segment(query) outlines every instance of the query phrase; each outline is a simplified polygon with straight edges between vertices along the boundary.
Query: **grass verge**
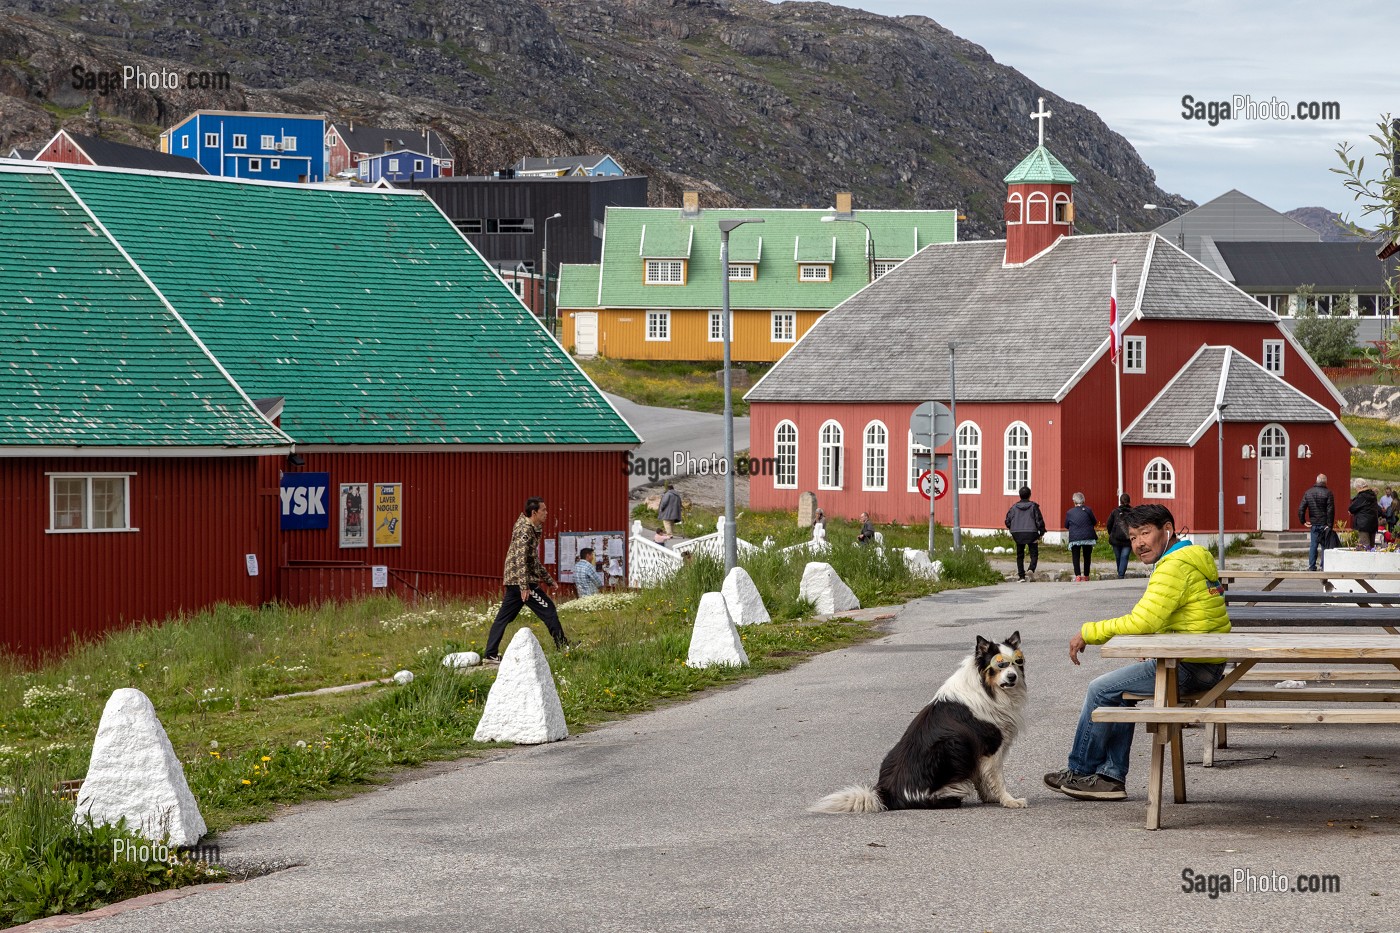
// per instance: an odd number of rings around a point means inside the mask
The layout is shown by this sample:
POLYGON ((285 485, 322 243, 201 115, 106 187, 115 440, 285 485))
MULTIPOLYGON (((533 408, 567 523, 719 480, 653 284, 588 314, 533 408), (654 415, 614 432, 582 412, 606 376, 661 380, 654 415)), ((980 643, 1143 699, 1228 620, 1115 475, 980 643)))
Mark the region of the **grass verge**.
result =
MULTIPOLYGON (((577 362, 603 390, 641 404, 719 414, 723 413, 723 384, 714 374, 722 369, 722 364, 714 361, 691 362, 614 360, 601 357, 577 362)), ((734 364, 735 370, 747 370, 750 386, 765 374, 772 364, 734 364)), ((748 404, 741 398, 749 386, 736 384, 732 393, 735 416, 748 416, 748 404)))
MULTIPOLYGON (((131 894, 190 882, 198 869, 160 863, 132 870, 112 861, 110 831, 72 828, 73 805, 51 793, 57 781, 84 775, 101 709, 114 688, 136 686, 152 698, 211 831, 266 818, 280 806, 307 800, 337 798, 383 780, 397 767, 464 756, 490 746, 472 740, 495 671, 447 672, 439 662, 448 651, 482 650, 495 607, 479 602, 447 602, 410 608, 386 597, 307 608, 222 606, 160 625, 122 631, 33 668, 8 659, 0 671, 0 784, 13 789, 8 803, 0 803, 0 922, 15 923, 46 914, 90 909, 131 894), (408 686, 383 685, 356 692, 274 700, 282 693, 383 678, 401 668, 416 673, 408 686)), ((549 656, 569 727, 574 732, 724 683, 788 668, 811 655, 872 637, 872 625, 847 619, 815 621, 797 591, 805 556, 769 551, 745 561, 775 621, 740 631, 751 666, 694 670, 683 664, 700 595, 719 588, 723 575, 719 562, 697 557, 663 586, 560 606, 564 626, 580 648, 549 656)), ((899 556, 839 543, 826 556, 866 606, 899 602, 952 586, 992 583, 999 579, 976 551, 947 562, 944 583, 912 578, 899 556)))
POLYGON ((1345 415, 1342 419, 1344 424, 1357 439, 1358 446, 1352 452, 1351 464, 1353 476, 1384 483, 1400 483, 1400 431, 1383 419, 1369 418, 1345 415))

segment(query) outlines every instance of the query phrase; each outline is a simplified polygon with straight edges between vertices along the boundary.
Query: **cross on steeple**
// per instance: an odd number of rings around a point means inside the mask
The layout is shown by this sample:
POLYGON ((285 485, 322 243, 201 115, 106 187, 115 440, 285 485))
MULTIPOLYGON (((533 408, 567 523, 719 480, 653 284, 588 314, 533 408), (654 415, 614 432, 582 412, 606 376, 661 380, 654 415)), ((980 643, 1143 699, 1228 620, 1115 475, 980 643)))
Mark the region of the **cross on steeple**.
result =
POLYGON ((1031 113, 1030 117, 1038 122, 1039 137, 1038 144, 1043 147, 1044 141, 1044 136, 1045 120, 1052 116, 1052 112, 1045 109, 1045 101, 1043 97, 1038 98, 1039 106, 1039 111, 1031 113))

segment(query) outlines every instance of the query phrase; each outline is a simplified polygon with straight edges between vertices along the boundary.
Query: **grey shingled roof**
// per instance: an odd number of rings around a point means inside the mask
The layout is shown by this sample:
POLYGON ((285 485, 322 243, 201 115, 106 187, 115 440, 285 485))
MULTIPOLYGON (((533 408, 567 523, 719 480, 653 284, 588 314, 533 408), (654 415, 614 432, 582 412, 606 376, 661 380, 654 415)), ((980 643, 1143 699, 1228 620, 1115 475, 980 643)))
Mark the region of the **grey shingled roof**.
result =
POLYGON ((1136 233, 1062 238, 1050 249, 1022 267, 1003 266, 1005 241, 975 241, 930 246, 823 316, 746 396, 751 401, 914 401, 947 396, 948 341, 958 341, 958 398, 973 401, 1053 400, 1107 341, 1109 283, 1113 259, 1118 261, 1118 304, 1124 316, 1140 303, 1145 318, 1276 322, 1278 317, 1155 235, 1136 233), (1141 297, 1138 292, 1145 263, 1149 268, 1141 297))
POLYGON ((374 155, 406 149, 435 158, 452 159, 452 152, 435 130, 362 126, 352 129, 345 123, 334 123, 333 126, 352 152, 374 155))
POLYGON ((1306 395, 1265 370, 1257 363, 1230 347, 1206 346, 1188 361, 1124 433, 1124 444, 1189 446, 1214 421, 1217 396, 1225 403, 1224 418, 1227 422, 1336 423, 1336 415, 1306 395), (1219 390, 1224 369, 1224 391, 1219 390))
POLYGON ((572 170, 582 167, 591 169, 607 158, 608 154, 598 153, 581 155, 539 158, 533 157, 525 157, 515 164, 515 169, 522 171, 557 170, 572 170))

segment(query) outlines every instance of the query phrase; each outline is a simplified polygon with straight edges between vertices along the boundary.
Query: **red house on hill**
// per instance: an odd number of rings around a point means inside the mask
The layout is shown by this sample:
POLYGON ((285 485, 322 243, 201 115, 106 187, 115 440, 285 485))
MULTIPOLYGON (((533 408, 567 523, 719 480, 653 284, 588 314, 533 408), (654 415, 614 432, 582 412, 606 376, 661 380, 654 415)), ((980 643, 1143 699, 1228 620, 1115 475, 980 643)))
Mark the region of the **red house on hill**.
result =
MULTIPOLYGON (((1154 233, 1072 236, 1074 177, 1041 145, 1007 176, 1006 240, 930 245, 827 314, 746 396, 751 404, 752 453, 777 459, 777 472, 750 481, 754 508, 793 508, 802 490, 813 490, 829 515, 869 512, 876 521, 926 522, 929 507, 919 492, 909 417, 920 402, 949 400, 949 344, 956 344, 957 426, 954 468, 964 528, 974 533, 999 530, 1020 485, 1030 485, 1051 529, 1061 530, 1073 493, 1081 490, 1101 520, 1117 503, 1121 435, 1122 488, 1136 502, 1161 501, 1204 542, 1218 526, 1218 490, 1224 485, 1226 535, 1290 528, 1298 500, 1320 471, 1338 488, 1346 488, 1353 440, 1338 418, 1343 399, 1272 312, 1154 233), (1108 305, 1115 262, 1123 349, 1115 361, 1111 350, 1108 305), (1115 383, 1121 385, 1121 416, 1117 414, 1115 383), (1216 464, 1223 448, 1224 479, 1216 464)), ((939 521, 950 520, 949 499, 939 502, 939 521)))

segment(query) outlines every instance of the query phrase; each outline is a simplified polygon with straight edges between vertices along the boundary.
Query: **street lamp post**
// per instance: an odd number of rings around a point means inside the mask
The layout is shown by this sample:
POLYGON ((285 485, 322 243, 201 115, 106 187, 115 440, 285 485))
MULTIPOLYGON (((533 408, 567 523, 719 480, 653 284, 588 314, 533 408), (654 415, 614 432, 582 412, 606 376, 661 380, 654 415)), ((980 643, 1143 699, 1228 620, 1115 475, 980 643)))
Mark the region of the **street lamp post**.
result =
POLYGON ((556 213, 545 219, 543 225, 543 253, 542 258, 544 294, 543 299, 544 320, 549 331, 553 335, 555 329, 550 316, 549 293, 548 239, 549 225, 550 220, 561 219, 562 213, 556 213))
POLYGON ((1223 412, 1229 406, 1221 401, 1217 406, 1218 450, 1218 549, 1219 569, 1224 570, 1224 525, 1224 483, 1223 460, 1223 412))
POLYGON ((718 225, 721 234, 720 265, 722 284, 723 357, 724 393, 725 499, 725 522, 724 549, 726 574, 737 565, 737 537, 735 523, 735 472, 732 391, 730 298, 728 265, 729 237, 732 230, 746 223, 764 223, 762 218, 719 220, 718 225))
POLYGON ((850 222, 859 224, 866 229, 867 234, 866 251, 868 282, 873 282, 875 277, 874 266, 874 259, 875 255, 874 248, 873 233, 867 224, 853 217, 843 217, 828 215, 821 218, 821 222, 850 222))
MULTIPOLYGON (((1174 212, 1180 220, 1183 216, 1181 211, 1175 208, 1165 205, 1159 205, 1151 203, 1146 203, 1142 207, 1147 210, 1169 210, 1174 212)), ((1184 251, 1184 219, 1178 224, 1177 239, 1177 246, 1184 251)))

